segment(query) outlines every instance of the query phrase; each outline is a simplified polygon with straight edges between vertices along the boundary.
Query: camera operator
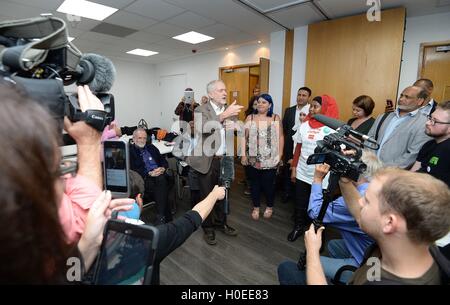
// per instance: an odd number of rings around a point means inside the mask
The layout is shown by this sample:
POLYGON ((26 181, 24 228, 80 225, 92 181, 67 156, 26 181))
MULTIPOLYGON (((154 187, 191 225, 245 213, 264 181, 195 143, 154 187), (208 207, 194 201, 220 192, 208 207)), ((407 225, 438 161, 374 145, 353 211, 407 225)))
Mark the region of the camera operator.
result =
MULTIPOLYGON (((338 229, 343 238, 329 241, 327 246, 330 257, 320 256, 320 260, 323 267, 325 275, 327 279, 333 279, 336 273, 342 266, 349 265, 357 267, 361 265, 366 250, 374 241, 361 230, 349 210, 342 196, 329 204, 322 222, 338 229)), ((331 168, 327 163, 316 165, 309 204, 308 211, 309 216, 313 219, 317 218, 323 202, 322 183, 331 168)), ((366 170, 359 178, 357 182, 352 182, 357 189, 359 194, 363 196, 374 173, 382 167, 382 163, 378 159, 375 154, 364 150, 361 159, 367 166, 366 170)), ((285 261, 279 265, 278 272, 279 282, 283 285, 306 284, 306 275, 304 271, 297 268, 297 262, 285 261)), ((347 276, 346 280, 342 277, 341 280, 345 282, 349 279, 348 273, 344 273, 343 276, 347 276)))
MULTIPOLYGON (((194 118, 194 109, 200 105, 194 100, 190 101, 192 102, 186 100, 185 96, 183 96, 181 100, 177 106, 174 112, 175 114, 179 116, 179 120, 180 122, 184 121, 190 124, 193 122, 194 118)), ((193 92, 192 88, 186 88, 185 91, 191 91, 193 92)), ((180 128, 181 133, 183 133, 183 129, 181 125, 180 128)))
MULTIPOLYGON (((84 121, 72 122, 66 117, 64 119, 64 127, 67 132, 75 141, 77 145, 77 152, 78 169, 76 177, 67 177, 63 198, 58 210, 62 226, 69 242, 77 242, 83 232, 87 215, 92 204, 100 194, 103 186, 101 163, 101 132, 88 125, 84 121)), ((96 96, 92 94, 88 86, 83 87, 79 86, 77 90, 80 107, 83 112, 88 109, 103 110, 104 106, 96 96)))
MULTIPOLYGON (((69 244, 58 215, 62 199, 65 179, 68 174, 73 173, 75 168, 68 170, 65 163, 60 164, 61 158, 58 145, 58 133, 49 114, 37 103, 11 86, 0 84, 0 100, 3 108, 0 114, 0 141, 7 144, 0 152, 0 158, 9 162, 0 162, 0 201, 0 238, 2 245, 0 260, 7 263, 0 265, 0 283, 59 284, 66 283, 67 261, 68 257, 80 257, 83 270, 88 270, 97 256, 100 246, 105 223, 115 210, 128 210, 132 208, 133 199, 119 199, 111 200, 111 192, 103 192, 91 202, 91 206, 84 220, 84 229, 78 242, 69 244)), ((159 226, 160 238, 156 260, 158 264, 166 256, 184 242, 208 215, 211 211, 216 201, 222 199, 225 193, 224 188, 216 186, 210 194, 182 217, 169 224, 159 226)), ((83 109, 91 109, 93 100, 88 88, 79 88, 79 99, 83 109)), ((67 125, 75 135, 80 128, 82 122, 67 125)), ((159 272, 154 272, 154 283, 159 282, 159 272)), ((90 157, 99 159, 99 154, 96 150, 90 157)), ((93 144, 84 139, 83 146, 93 144)))
MULTIPOLYGON (((73 212, 74 223, 78 218, 75 211, 71 210, 71 202, 62 199, 64 186, 65 174, 74 173, 75 166, 70 172, 65 165, 60 163, 61 159, 58 144, 59 132, 56 128, 50 115, 39 105, 10 85, 0 84, 0 100, 2 107, 0 114, 0 141, 5 144, 0 151, 0 158, 8 162, 0 162, 0 197, 2 209, 0 209, 0 239, 2 243, 0 273, 0 283, 16 283, 43 284, 50 283, 66 283, 65 275, 67 270, 67 259, 72 256, 80 257, 87 271, 94 260, 100 245, 103 227, 113 210, 129 210, 133 200, 127 199, 112 200, 109 193, 100 193, 90 203, 90 208, 83 220, 83 232, 77 246, 75 242, 69 244, 58 213, 66 205, 67 211, 73 212)), ((82 159, 86 157, 91 138, 79 135, 85 123, 78 122, 70 126, 71 134, 80 139, 82 159)), ((86 109, 91 107, 88 88, 79 88, 80 104, 86 109)), ((80 170, 87 178, 95 171, 83 171, 85 166, 95 166, 94 162, 80 165, 80 170)), ((76 200, 82 199, 82 191, 75 189, 69 195, 75 194, 76 200)), ((92 156, 100 158, 97 150, 92 156)))
MULTIPOLYGON (((443 182, 425 174, 411 172, 394 168, 388 168, 377 171, 363 198, 348 178, 341 178, 339 183, 345 201, 349 210, 361 228, 365 232, 375 240, 379 247, 369 248, 365 260, 370 258, 372 263, 367 265, 364 261, 360 268, 356 270, 349 284, 359 285, 366 284, 444 284, 443 274, 449 274, 448 265, 444 265, 442 255, 433 244, 437 240, 448 233, 450 226, 450 191, 443 182)), ((305 246, 307 250, 306 276, 308 284, 328 284, 320 261, 319 253, 322 242, 323 226, 317 232, 312 225, 305 235, 305 246)))

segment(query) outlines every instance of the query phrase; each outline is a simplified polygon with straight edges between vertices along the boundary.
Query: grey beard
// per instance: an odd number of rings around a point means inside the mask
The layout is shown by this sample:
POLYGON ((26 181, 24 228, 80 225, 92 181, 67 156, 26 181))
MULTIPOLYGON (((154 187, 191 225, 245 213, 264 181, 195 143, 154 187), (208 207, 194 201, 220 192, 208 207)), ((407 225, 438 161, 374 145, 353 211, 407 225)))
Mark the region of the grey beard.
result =
POLYGON ((134 144, 140 148, 144 148, 145 146, 145 144, 140 144, 136 143, 134 144))

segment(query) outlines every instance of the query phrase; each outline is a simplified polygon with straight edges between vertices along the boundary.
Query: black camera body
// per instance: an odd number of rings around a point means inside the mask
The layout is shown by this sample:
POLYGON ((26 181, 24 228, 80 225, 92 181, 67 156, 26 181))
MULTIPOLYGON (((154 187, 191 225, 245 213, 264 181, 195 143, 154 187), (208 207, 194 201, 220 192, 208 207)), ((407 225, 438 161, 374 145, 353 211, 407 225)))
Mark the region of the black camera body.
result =
MULTIPOLYGON (((47 109, 57 122, 58 128, 62 129, 64 116, 66 116, 72 121, 84 120, 76 94, 67 95, 63 87, 76 83, 80 85, 89 84, 92 90, 102 102, 105 108, 105 113, 96 113, 102 117, 104 122, 99 124, 99 120, 90 120, 95 123, 94 128, 101 130, 114 119, 114 97, 107 93, 100 93, 110 89, 113 76, 103 83, 95 80, 104 76, 105 72, 101 71, 99 55, 91 54, 83 55, 73 44, 68 41, 68 35, 65 23, 62 19, 51 16, 44 16, 28 19, 0 22, 0 45, 6 46, 0 53, 0 80, 11 83, 23 91, 47 109)), ((114 67, 108 70, 109 66, 102 70, 115 72, 114 67)), ((111 67, 113 63, 108 63, 111 67)))
POLYGON ((362 151, 361 147, 352 142, 347 139, 345 128, 341 128, 338 132, 330 134, 324 137, 324 139, 317 142, 317 146, 315 149, 314 154, 310 155, 307 160, 307 164, 315 164, 326 163, 330 165, 330 171, 341 177, 346 177, 355 181, 357 181, 360 175, 366 170, 367 166, 361 160, 362 151), (348 149, 352 149, 356 151, 355 155, 351 156, 342 154, 342 148, 348 149))

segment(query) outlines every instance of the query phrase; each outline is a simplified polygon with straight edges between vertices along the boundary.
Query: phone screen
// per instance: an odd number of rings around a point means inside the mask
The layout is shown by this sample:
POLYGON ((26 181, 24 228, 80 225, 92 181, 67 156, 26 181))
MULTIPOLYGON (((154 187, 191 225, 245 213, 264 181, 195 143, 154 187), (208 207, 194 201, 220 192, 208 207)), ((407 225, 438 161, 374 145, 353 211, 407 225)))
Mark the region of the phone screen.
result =
POLYGON ((193 101, 194 97, 194 92, 192 91, 185 91, 184 94, 186 102, 186 103, 190 104, 193 101))
POLYGON ((96 284, 105 285, 143 285, 146 274, 146 271, 151 261, 152 249, 152 232, 146 236, 141 232, 140 234, 134 229, 126 229, 122 231, 117 231, 109 229, 104 237, 98 268, 96 274, 96 284))
POLYGON ((106 189, 114 193, 128 193, 128 179, 127 158, 126 143, 122 141, 104 141, 104 151, 105 179, 106 189))

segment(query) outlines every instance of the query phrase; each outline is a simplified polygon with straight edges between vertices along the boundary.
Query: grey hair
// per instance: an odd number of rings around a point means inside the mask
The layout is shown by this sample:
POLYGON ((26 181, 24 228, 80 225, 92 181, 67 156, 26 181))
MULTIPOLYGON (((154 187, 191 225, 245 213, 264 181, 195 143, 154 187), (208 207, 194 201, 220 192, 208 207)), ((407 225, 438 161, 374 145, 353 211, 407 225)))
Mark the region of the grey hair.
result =
POLYGON ((216 84, 220 82, 223 83, 223 81, 221 80, 214 80, 212 81, 211 81, 207 84, 206 89, 206 90, 208 94, 213 92, 215 88, 216 84))
POLYGON ((378 171, 384 167, 384 165, 378 158, 376 154, 369 150, 366 149, 362 151, 361 161, 365 163, 367 167, 362 176, 366 179, 370 181, 372 178, 376 173, 378 171))
POLYGON ((133 131, 133 139, 136 135, 137 136, 138 131, 139 132, 144 132, 147 136, 147 133, 145 129, 140 127, 138 128, 137 129, 133 131))

